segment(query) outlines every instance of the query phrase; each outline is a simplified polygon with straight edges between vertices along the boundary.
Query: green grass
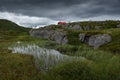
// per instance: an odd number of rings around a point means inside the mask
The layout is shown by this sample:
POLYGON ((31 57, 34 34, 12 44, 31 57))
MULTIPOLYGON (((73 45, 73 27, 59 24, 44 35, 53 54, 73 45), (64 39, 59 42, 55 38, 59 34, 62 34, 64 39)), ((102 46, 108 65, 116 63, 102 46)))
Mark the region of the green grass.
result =
POLYGON ((81 43, 78 36, 80 33, 84 33, 88 36, 99 34, 108 34, 112 37, 112 41, 104 45, 100 46, 99 50, 100 49, 108 51, 110 51, 116 54, 116 53, 119 54, 120 52, 120 35, 119 37, 120 33, 120 28, 111 28, 111 29, 97 30, 82 31, 68 30, 67 31, 67 37, 69 42, 67 43, 71 45, 76 45, 77 46, 85 43, 81 43))
POLYGON ((6 49, 0 49, 0 79, 3 80, 17 80, 15 79, 20 80, 27 80, 36 78, 36 76, 40 73, 36 70, 35 66, 33 56, 27 55, 17 54, 13 54, 9 51, 6 49))
MULTIPOLYGON (((47 80, 119 80, 120 78, 120 70, 119 72, 120 66, 120 55, 116 55, 112 54, 109 52, 99 50, 95 50, 85 45, 81 45, 81 47, 80 45, 78 51, 71 55, 74 56, 82 56, 88 59, 89 60, 81 61, 74 61, 61 64, 60 64, 53 69, 49 71, 46 75, 46 76, 50 78, 46 79, 47 80)), ((68 55, 70 55, 69 53, 68 55)), ((44 78, 46 78, 45 76, 44 78)))
POLYGON ((22 26, 20 26, 15 23, 8 20, 0 19, 0 38, 1 36, 0 42, 1 40, 4 41, 9 40, 14 38, 15 37, 19 35, 25 35, 29 33, 30 28, 26 28, 22 26))
POLYGON ((9 31, 9 33, 13 33, 14 31, 19 32, 26 32, 26 31, 31 29, 20 26, 15 23, 8 20, 0 19, 0 31, 3 31, 1 30, 5 31, 9 31))
MULTIPOLYGON (((3 22, 1 23, 0 24, 0 36, 2 36, 2 38, 0 40, 0 79, 3 80, 120 80, 120 55, 118 54, 112 54, 115 53, 119 53, 120 51, 120 36, 119 38, 120 33, 120 29, 118 28, 113 28, 112 27, 117 25, 118 23, 119 25, 119 21, 113 22, 115 21, 109 22, 111 21, 107 21, 103 24, 109 27, 110 26, 111 28, 109 28, 102 30, 81 31, 75 31, 71 30, 70 32, 68 29, 68 33, 67 35, 69 40, 69 44, 63 45, 58 44, 52 41, 51 41, 44 39, 30 37, 28 34, 28 29, 24 31, 25 30, 20 31, 20 34, 16 34, 16 31, 10 31, 8 29, 13 25, 14 26, 18 26, 14 28, 16 29, 14 30, 19 30, 18 27, 19 26, 15 24, 10 22, 10 24, 9 25, 9 21, 7 21, 8 23, 5 25, 6 21, 2 20, 3 22), (25 43, 26 44, 35 44, 41 47, 59 50, 61 52, 64 54, 72 56, 81 56, 86 58, 87 59, 83 61, 77 60, 79 61, 74 61, 62 63, 58 65, 46 72, 40 71, 42 70, 37 70, 35 64, 33 56, 30 55, 16 54, 11 53, 7 48, 12 45, 16 43, 18 41, 20 41, 25 43), (77 37, 79 33, 86 33, 90 35, 108 33, 106 34, 110 34, 112 37, 112 42, 109 43, 100 47, 99 49, 94 49, 91 47, 85 44, 81 43, 77 37), (4 28, 7 29, 8 31, 4 32, 2 29, 4 28), (6 28, 5 27, 1 27, 1 25, 3 26, 10 26, 6 28)), ((91 23, 91 25, 101 25, 101 23, 95 22, 96 23, 91 23)), ((88 23, 84 23, 84 25, 89 23, 87 22, 88 23)), ((53 27, 53 28, 57 29, 54 27, 53 27)))
POLYGON ((58 45, 52 42, 42 39, 35 39, 31 37, 30 38, 26 37, 30 42, 25 41, 25 36, 23 42, 28 43, 35 43, 42 47, 46 47, 46 44, 48 48, 55 48, 59 50, 65 52, 63 53, 68 55, 75 56, 82 56, 88 59, 87 61, 77 61, 63 63, 58 65, 49 71, 47 72, 43 72, 36 70, 33 57, 28 55, 17 54, 13 54, 5 48, 15 42, 11 43, 10 42, 6 43, 6 42, 1 44, 0 49, 0 58, 1 64, 0 62, 1 68, 1 73, 0 75, 2 80, 7 80, 5 79, 11 80, 15 79, 20 80, 30 80, 28 79, 35 80, 56 80, 67 80, 65 79, 72 80, 114 80, 118 80, 120 79, 119 75, 120 75, 119 71, 120 69, 120 56, 112 54, 109 52, 99 50, 95 50, 92 48, 84 44, 85 45, 74 46, 76 45, 58 45), (55 44, 53 47, 52 44, 55 44), (5 47, 2 47, 3 46, 5 47))
POLYGON ((103 26, 102 30, 103 29, 114 28, 116 28, 117 25, 120 24, 120 21, 107 20, 105 21, 89 21, 77 22, 69 23, 72 25, 78 24, 79 25, 82 27, 87 26, 91 26, 89 27, 94 28, 96 26, 103 26))
POLYGON ((75 45, 79 45, 80 44, 79 37, 80 36, 78 36, 80 32, 78 31, 71 30, 67 30, 67 32, 68 44, 75 45))
MULTIPOLYGON (((58 80, 68 80, 66 79, 71 80, 118 80, 120 79, 119 74, 120 76, 120 72, 118 71, 120 68, 119 68, 120 66, 118 65, 115 64, 117 63, 107 63, 109 64, 105 63, 94 63, 85 61, 83 62, 77 61, 79 62, 72 62, 61 65, 63 66, 59 66, 55 68, 54 68, 53 72, 54 72, 53 74, 58 77, 59 77, 58 80), (114 64, 115 66, 115 67, 113 66, 114 64)), ((52 79, 55 80, 55 79, 56 78, 52 79)))

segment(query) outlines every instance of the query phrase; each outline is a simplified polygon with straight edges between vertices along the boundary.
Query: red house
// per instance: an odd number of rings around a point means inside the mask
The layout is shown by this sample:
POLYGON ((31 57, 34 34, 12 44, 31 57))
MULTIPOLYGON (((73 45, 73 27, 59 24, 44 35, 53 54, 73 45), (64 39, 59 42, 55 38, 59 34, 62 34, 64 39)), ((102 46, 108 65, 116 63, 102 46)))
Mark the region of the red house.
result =
POLYGON ((58 22, 59 25, 66 25, 67 23, 63 21, 58 22))

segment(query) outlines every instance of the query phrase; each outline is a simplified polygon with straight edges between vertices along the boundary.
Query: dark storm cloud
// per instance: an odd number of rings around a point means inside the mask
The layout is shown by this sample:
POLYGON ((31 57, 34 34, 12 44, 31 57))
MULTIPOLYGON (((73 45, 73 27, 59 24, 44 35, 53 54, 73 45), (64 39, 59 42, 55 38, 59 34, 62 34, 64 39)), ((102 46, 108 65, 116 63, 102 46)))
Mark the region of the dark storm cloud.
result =
POLYGON ((15 13, 17 14, 17 13, 30 16, 42 17, 46 17, 51 19, 54 20, 63 20, 76 19, 78 20, 80 18, 88 18, 101 16, 108 15, 112 15, 110 16, 116 15, 120 17, 120 4, 119 6, 120 0, 0 0, 1 1, 0 4, 0 11, 3 12, 3 11, 15 13))
POLYGON ((0 4, 0 10, 3 11, 9 11, 18 13, 22 13, 27 15, 36 16, 42 16, 51 17, 56 18, 54 17, 58 18, 58 16, 70 16, 70 15, 74 16, 89 17, 94 16, 98 16, 104 14, 114 14, 119 15, 120 13, 120 4, 119 6, 120 0, 2 0, 0 4))

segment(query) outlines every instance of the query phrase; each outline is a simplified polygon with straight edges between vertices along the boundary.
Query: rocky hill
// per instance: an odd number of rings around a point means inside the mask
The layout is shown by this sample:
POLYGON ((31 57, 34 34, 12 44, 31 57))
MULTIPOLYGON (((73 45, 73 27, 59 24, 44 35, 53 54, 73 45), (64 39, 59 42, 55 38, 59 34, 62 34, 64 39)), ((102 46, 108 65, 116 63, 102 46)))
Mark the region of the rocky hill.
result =
POLYGON ((120 21, 89 21, 87 22, 79 22, 69 23, 65 25, 52 25, 46 26, 42 28, 37 29, 33 29, 30 31, 30 35, 34 37, 44 38, 47 39, 52 40, 60 44, 66 44, 79 45, 84 43, 95 48, 100 48, 98 47, 106 49, 111 50, 114 52, 119 52, 120 50, 120 36, 119 38, 120 32, 120 21), (113 49, 116 48, 117 50, 113 49))

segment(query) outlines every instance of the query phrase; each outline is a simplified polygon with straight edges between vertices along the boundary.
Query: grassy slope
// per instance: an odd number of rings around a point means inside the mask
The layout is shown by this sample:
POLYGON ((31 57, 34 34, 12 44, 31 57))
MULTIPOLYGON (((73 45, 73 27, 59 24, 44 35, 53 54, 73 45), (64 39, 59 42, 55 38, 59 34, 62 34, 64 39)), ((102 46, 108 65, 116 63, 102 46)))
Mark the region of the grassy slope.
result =
MULTIPOLYGON (((76 45, 81 44, 81 42, 80 42, 78 37, 79 33, 85 33, 89 35, 102 34, 108 34, 112 36, 112 41, 111 42, 100 47, 99 49, 110 51, 114 53, 120 53, 120 35, 119 37, 120 33, 120 28, 115 27, 119 24, 120 24, 120 21, 87 21, 85 22, 74 22, 69 24, 73 25, 77 24, 80 25, 82 27, 86 26, 90 26, 91 28, 97 26, 103 26, 103 29, 99 30, 92 30, 80 31, 72 30, 64 29, 66 30, 68 34, 69 44, 76 45)), ((55 27, 59 28, 61 27, 57 26, 55 27)))
POLYGON ((15 23, 8 20, 0 19, 0 31, 3 31, 1 30, 6 31, 10 31, 19 32, 23 32, 27 31, 28 28, 25 28, 16 24, 15 23))
POLYGON ((21 34, 25 33, 23 34, 27 33, 29 33, 27 32, 31 29, 30 28, 26 28, 18 25, 13 22, 12 22, 8 20, 0 19, 0 35, 4 35, 11 36, 21 34))
POLYGON ((100 34, 108 34, 112 36, 112 41, 106 44, 101 46, 99 49, 110 51, 114 53, 118 53, 119 55, 120 51, 120 35, 119 37, 120 33, 120 28, 110 28, 110 29, 96 30, 85 31, 81 31, 75 32, 77 31, 70 31, 68 35, 68 36, 71 42, 69 43, 74 44, 72 43, 76 44, 74 43, 75 41, 77 45, 79 42, 80 44, 80 42, 76 36, 80 33, 85 33, 89 35, 100 34))
POLYGON ((112 37, 112 41, 109 43, 105 45, 101 46, 101 49, 109 50, 115 53, 120 53, 120 28, 114 28, 116 29, 103 30, 105 32, 111 35, 112 37))
POLYGON ((25 42, 25 36, 27 41, 28 31, 31 29, 27 28, 21 27, 18 25, 10 21, 6 20, 0 19, 0 35, 2 38, 0 40, 0 79, 3 80, 26 80, 35 79, 39 73, 36 69, 35 66, 33 56, 20 54, 12 54, 11 51, 10 51, 6 48, 14 42, 21 40, 24 40, 25 42))
POLYGON ((0 38, 1 36, 0 42, 3 41, 9 41, 9 40, 14 38, 14 39, 18 37, 18 35, 22 35, 20 36, 25 35, 27 35, 30 29, 31 28, 25 28, 14 23, 10 21, 2 19, 0 19, 0 38))
MULTIPOLYGON (((59 45, 53 42, 47 40, 35 38, 30 37, 25 31, 25 33, 24 35, 22 30, 21 34, 17 35, 12 34, 0 33, 0 34, 4 34, 7 36, 5 37, 13 36, 9 38, 5 38, 0 41, 2 42, 0 45, 0 62, 1 60, 0 67, 0 78, 3 80, 31 80, 29 79, 34 80, 114 80, 120 80, 120 57, 119 55, 114 55, 108 52, 99 50, 95 50, 92 48, 84 44, 80 43, 80 45, 76 46, 77 44, 78 39, 77 38, 73 40, 72 40, 79 32, 74 31, 70 34, 67 35, 69 35, 69 39, 71 40, 69 45, 59 45), (52 69, 46 73, 36 70, 33 57, 29 55, 17 54, 12 54, 11 51, 7 50, 7 47, 10 45, 15 43, 17 41, 21 41, 27 43, 35 43, 42 47, 53 48, 54 48, 66 54, 74 56, 82 56, 88 59, 88 61, 84 61, 82 62, 80 61, 76 62, 72 62, 61 64, 52 69), (74 45, 72 42, 76 41, 76 43, 74 45), (72 35, 72 39, 71 37, 72 35)), ((106 45, 101 46, 102 49, 106 49, 110 50, 109 46, 117 45, 119 43, 120 39, 118 35, 120 35, 120 29, 111 29, 113 28, 99 31, 85 31, 85 32, 94 34, 95 33, 108 33, 112 36, 114 40, 110 43, 106 45)), ((10 31, 6 32, 9 33, 9 32, 10 31)), ((116 49, 117 48, 113 49, 116 50, 116 49)))
POLYGON ((120 28, 117 28, 117 25, 120 24, 120 21, 115 21, 110 20, 106 21, 92 21, 78 22, 68 23, 71 25, 75 25, 77 24, 81 26, 82 27, 86 26, 90 26, 92 28, 96 26, 101 26, 104 28, 100 30, 91 30, 81 31, 71 30, 65 29, 60 25, 51 25, 50 28, 55 29, 63 29, 67 31, 67 36, 69 40, 68 40, 69 42, 68 43, 72 45, 76 45, 77 46, 81 44, 81 42, 80 42, 78 37, 79 33, 87 33, 89 35, 102 34, 106 33, 104 34, 110 34, 112 36, 112 40, 111 42, 100 47, 99 49, 110 51, 114 53, 120 53, 120 35, 119 37, 120 33, 120 28))
POLYGON ((35 67, 34 60, 32 56, 19 54, 12 54, 8 51, 4 49, 0 49, 0 51, 3 51, 1 52, 0 53, 0 62, 1 60, 0 67, 0 79, 3 80, 17 80, 15 79, 19 80, 23 80, 23 79, 25 80, 34 79, 35 77, 38 73, 35 67))

